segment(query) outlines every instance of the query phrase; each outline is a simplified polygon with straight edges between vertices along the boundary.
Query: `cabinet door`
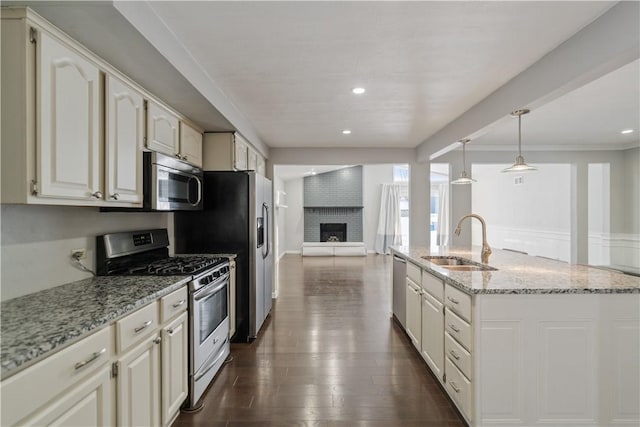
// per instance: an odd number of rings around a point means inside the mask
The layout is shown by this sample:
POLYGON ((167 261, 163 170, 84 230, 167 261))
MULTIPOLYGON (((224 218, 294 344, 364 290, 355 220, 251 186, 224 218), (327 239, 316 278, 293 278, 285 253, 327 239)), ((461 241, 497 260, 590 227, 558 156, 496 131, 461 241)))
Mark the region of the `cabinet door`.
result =
POLYGON ((178 412, 180 407, 186 398, 188 391, 188 338, 187 313, 185 312, 162 331, 162 425, 167 426, 178 412))
POLYGON ((143 196, 142 167, 142 153, 144 129, 144 108, 142 95, 119 80, 112 76, 106 76, 106 92, 107 99, 106 122, 106 134, 105 185, 106 193, 105 197, 107 201, 141 204, 143 196))
POLYGON ((425 292, 422 297, 422 356, 430 367, 437 378, 442 379, 443 375, 444 351, 444 321, 443 304, 425 292))
POLYGON ((147 108, 147 136, 146 145, 149 150, 163 153, 170 156, 176 156, 179 152, 179 136, 178 131, 179 123, 179 119, 170 112, 156 103, 149 101, 147 108))
POLYGON ((406 330, 414 345, 420 352, 421 349, 421 297, 419 288, 408 279, 407 278, 406 301, 406 330))
POLYGON ((100 120, 102 101, 101 74, 99 68, 71 49, 60 43, 42 31, 38 39, 37 80, 37 177, 40 196, 93 200, 102 199, 100 178, 102 161, 100 120))
POLYGON ((265 160, 262 156, 258 154, 257 159, 256 171, 257 173, 262 175, 265 176, 266 170, 265 160))
POLYGON ((20 425, 57 426, 113 426, 113 396, 111 373, 111 365, 107 365, 85 381, 64 393, 43 409, 37 411, 35 415, 22 421, 20 425))
POLYGON ((202 167, 202 134, 185 123, 180 121, 180 154, 182 159, 198 167, 202 167))
POLYGON ((247 162, 247 169, 250 170, 257 171, 258 154, 252 149, 248 147, 247 162))
POLYGON ((160 338, 156 335, 145 340, 141 345, 127 353, 118 361, 117 425, 122 427, 127 426, 156 426, 160 424, 160 385, 159 346, 160 338))
POLYGON ((234 146, 234 168, 237 170, 247 170, 248 146, 246 142, 237 135, 235 135, 234 146))

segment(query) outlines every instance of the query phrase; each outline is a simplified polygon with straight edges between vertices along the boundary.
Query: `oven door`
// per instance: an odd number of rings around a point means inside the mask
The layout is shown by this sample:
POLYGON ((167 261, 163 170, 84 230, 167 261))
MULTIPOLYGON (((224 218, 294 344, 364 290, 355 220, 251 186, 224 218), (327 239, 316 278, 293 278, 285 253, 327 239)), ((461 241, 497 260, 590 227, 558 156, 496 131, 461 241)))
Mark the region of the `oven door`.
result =
POLYGON ((229 325, 228 320, 227 290, 229 282, 229 278, 227 274, 225 277, 210 284, 193 293, 192 302, 191 349, 193 353, 193 372, 197 373, 203 365, 213 354, 218 352, 228 338, 229 325))

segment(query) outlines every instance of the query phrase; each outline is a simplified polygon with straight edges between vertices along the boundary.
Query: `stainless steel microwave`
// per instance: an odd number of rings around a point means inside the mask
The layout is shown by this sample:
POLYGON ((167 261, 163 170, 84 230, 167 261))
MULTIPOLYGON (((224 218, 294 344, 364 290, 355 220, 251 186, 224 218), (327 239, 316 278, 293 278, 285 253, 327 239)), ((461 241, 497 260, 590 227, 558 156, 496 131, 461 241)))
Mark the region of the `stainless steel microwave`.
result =
POLYGON ((169 156, 154 152, 143 152, 144 170, 143 183, 144 191, 144 210, 161 211, 171 211, 202 210, 203 205, 202 196, 203 170, 169 156))

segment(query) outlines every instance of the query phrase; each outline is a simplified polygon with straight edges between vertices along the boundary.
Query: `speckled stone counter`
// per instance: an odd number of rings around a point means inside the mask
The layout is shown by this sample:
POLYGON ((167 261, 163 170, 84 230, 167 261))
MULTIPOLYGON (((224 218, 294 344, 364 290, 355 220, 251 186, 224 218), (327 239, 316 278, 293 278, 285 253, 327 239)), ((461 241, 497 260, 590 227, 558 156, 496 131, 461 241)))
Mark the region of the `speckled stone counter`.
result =
POLYGON ((1 328, 0 326, 1 376, 4 379, 109 324, 131 312, 183 286, 190 280, 192 276, 110 276, 91 278, 63 285, 2 302, 0 309, 1 328))
POLYGON ((574 265, 554 260, 521 254, 509 251, 493 249, 488 265, 497 269, 497 271, 477 271, 467 272, 447 270, 422 258, 422 256, 455 256, 469 259, 480 264, 480 248, 443 248, 432 250, 422 247, 392 247, 393 253, 409 260, 455 287, 469 294, 540 294, 581 293, 640 293, 640 278, 615 272, 579 265, 574 265))

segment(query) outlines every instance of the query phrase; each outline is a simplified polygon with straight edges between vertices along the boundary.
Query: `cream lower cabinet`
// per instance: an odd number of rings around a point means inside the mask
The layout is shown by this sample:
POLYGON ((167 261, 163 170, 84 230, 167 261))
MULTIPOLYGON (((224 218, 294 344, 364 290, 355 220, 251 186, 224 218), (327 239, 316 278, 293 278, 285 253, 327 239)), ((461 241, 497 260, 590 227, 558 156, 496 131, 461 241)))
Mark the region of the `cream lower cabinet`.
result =
POLYGON ((122 427, 129 426, 155 426, 160 425, 161 410, 160 405, 160 349, 159 345, 161 341, 159 334, 155 334, 145 339, 141 344, 118 359, 117 414, 117 425, 122 427))
POLYGON ((94 426, 106 427, 114 425, 113 410, 113 381, 111 377, 111 365, 101 369, 80 384, 62 394, 63 395, 38 412, 32 417, 25 420, 20 424, 27 426, 94 426))
POLYGON ((162 384, 162 426, 168 426, 174 420, 179 411, 180 407, 187 397, 188 389, 188 334, 187 313, 185 312, 162 330, 162 352, 161 356, 162 364, 161 380, 162 384))

